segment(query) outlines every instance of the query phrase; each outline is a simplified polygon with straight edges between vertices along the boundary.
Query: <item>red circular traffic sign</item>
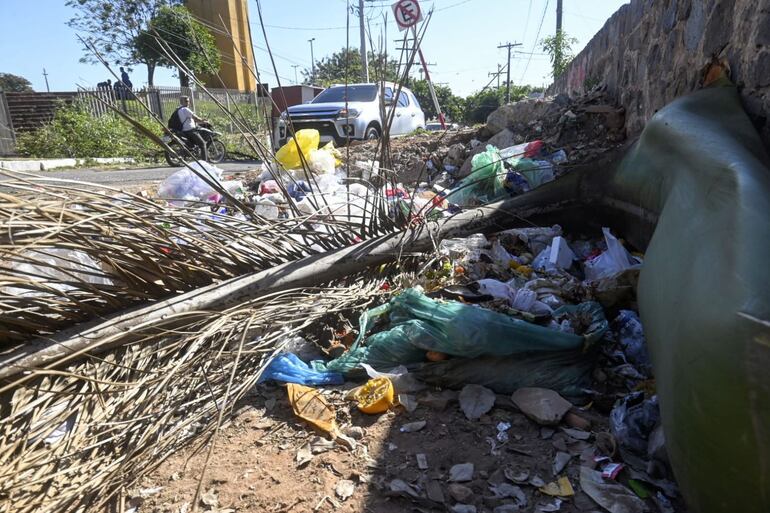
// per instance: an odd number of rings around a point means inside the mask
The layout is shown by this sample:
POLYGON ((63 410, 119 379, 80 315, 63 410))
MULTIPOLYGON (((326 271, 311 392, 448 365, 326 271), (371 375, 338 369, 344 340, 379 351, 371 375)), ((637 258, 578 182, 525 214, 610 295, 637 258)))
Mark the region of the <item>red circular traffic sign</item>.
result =
POLYGON ((392 5, 393 10, 396 21, 400 29, 405 29, 413 26, 422 19, 421 9, 417 0, 400 0, 392 5))

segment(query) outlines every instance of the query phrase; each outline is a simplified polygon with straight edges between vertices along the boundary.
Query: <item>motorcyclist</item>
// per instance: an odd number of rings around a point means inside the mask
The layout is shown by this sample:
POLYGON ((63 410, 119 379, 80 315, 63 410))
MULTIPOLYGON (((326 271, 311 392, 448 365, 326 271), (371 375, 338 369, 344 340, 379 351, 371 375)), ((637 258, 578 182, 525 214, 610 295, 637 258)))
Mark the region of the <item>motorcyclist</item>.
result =
POLYGON ((189 96, 180 96, 180 106, 176 112, 180 121, 182 134, 199 147, 205 161, 209 159, 207 146, 205 141, 198 131, 196 123, 205 123, 205 119, 198 117, 189 107, 189 96))

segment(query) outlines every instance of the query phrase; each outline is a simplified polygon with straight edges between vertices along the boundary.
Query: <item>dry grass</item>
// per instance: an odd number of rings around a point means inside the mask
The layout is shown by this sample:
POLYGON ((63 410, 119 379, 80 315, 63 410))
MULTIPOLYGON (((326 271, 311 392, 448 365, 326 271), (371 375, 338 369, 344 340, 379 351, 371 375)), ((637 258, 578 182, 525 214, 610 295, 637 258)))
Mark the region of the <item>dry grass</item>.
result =
POLYGON ((384 292, 378 290, 382 280, 372 273, 366 278, 352 278, 335 287, 288 291, 246 302, 223 312, 197 311, 153 322, 126 338, 124 345, 100 357, 91 355, 65 369, 33 370, 34 378, 18 385, 0 420, 0 511, 33 512, 96 510, 111 502, 127 487, 195 437, 211 435, 219 408, 226 417, 236 401, 256 383, 266 360, 287 337, 319 322, 325 316, 363 309, 384 292), (231 382, 231 374, 239 377, 231 382))

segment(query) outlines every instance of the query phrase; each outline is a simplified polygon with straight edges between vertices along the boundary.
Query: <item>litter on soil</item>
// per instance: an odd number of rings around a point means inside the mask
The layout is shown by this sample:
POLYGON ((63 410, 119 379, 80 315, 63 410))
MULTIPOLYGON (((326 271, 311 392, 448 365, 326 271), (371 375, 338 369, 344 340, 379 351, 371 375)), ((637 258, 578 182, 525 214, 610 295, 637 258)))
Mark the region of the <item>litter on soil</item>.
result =
MULTIPOLYGON (((405 511, 508 512, 531 508, 535 511, 652 511, 681 503, 667 462, 644 333, 632 293, 643 258, 607 228, 600 233, 566 233, 556 224, 442 240, 432 252, 412 256, 419 272, 405 270, 384 283, 377 303, 327 330, 315 329, 288 339, 264 370, 258 384, 220 435, 203 484, 216 501, 209 511, 405 511)), ((416 223, 447 218, 464 209, 526 193, 613 148, 622 141, 622 111, 608 105, 599 89, 582 98, 521 102, 498 110, 480 131, 464 130, 447 137, 416 135, 392 141, 391 169, 385 168, 373 142, 350 146, 344 151, 319 144, 318 131, 301 129, 271 162, 241 181, 227 181, 217 168, 205 169, 209 177, 266 219, 304 218, 365 223, 373 216, 366 199, 381 194, 388 217, 416 223)), ((192 500, 204 452, 189 449, 170 456, 141 486, 158 488, 159 492, 142 498, 144 509, 177 512, 192 500)), ((181 170, 160 184, 160 196, 172 204, 199 204, 203 215, 239 216, 199 178, 181 170)))
MULTIPOLYGON (((218 497, 218 507, 242 511, 275 509, 297 511, 474 511, 479 512, 532 511, 662 511, 660 504, 683 508, 666 461, 655 396, 653 390, 641 327, 633 301, 604 303, 595 296, 590 277, 592 263, 609 252, 633 253, 608 231, 597 234, 569 234, 553 225, 443 241, 435 251, 419 258, 423 272, 392 278, 393 288, 359 319, 357 337, 337 358, 315 359, 309 367, 292 353, 278 353, 264 376, 215 444, 216 461, 211 462, 203 485, 218 497), (557 265, 533 265, 534 256, 556 245, 571 249, 569 261, 556 256, 557 265), (355 440, 354 445, 332 442, 339 435, 355 440)), ((203 454, 188 450, 172 456, 141 485, 161 487, 159 492, 142 500, 151 510, 175 511, 191 500, 203 454)), ((306 355, 329 353, 328 342, 310 335, 285 347, 306 355), (314 352, 307 347, 310 339, 319 345, 314 352)), ((633 265, 641 265, 642 255, 635 255, 633 265)))

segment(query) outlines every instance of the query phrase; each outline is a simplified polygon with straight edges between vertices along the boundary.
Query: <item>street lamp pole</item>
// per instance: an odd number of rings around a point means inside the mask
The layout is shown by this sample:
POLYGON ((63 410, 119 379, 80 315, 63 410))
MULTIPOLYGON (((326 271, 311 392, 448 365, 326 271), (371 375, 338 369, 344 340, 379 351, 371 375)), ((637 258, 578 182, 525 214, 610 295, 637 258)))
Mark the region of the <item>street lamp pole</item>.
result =
POLYGON ((311 55, 311 85, 313 85, 315 81, 315 66, 313 48, 313 43, 315 39, 316 38, 312 38, 307 41, 310 43, 311 55))

